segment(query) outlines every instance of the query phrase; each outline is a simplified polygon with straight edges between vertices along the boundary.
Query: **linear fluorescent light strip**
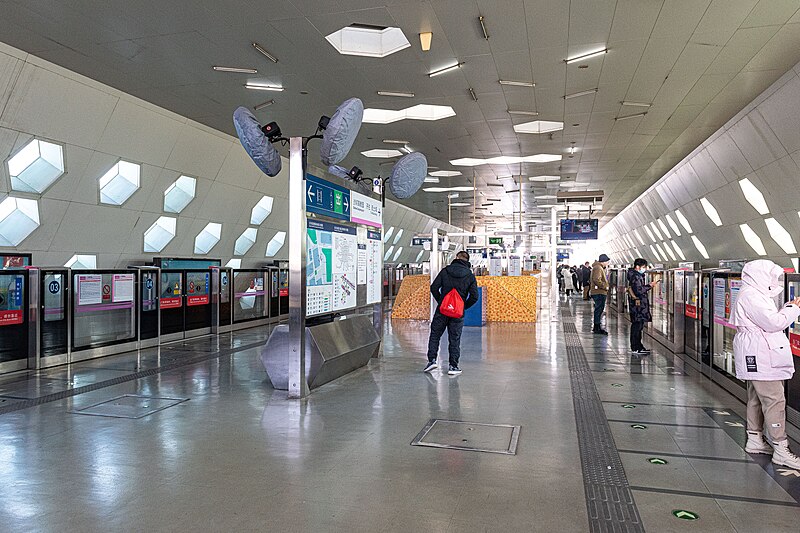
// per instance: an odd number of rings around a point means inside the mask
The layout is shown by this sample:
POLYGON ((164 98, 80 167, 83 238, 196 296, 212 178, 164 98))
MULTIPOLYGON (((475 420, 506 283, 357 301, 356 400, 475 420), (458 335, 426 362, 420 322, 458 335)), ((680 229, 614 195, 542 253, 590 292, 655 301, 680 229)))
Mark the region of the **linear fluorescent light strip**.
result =
POLYGON ((673 240, 671 241, 670 241, 673 248, 682 261, 686 261, 686 256, 674 240, 673 240))
POLYGON ((539 114, 540 113, 534 111, 518 110, 513 110, 509 109, 508 108, 507 113, 511 115, 532 116, 538 116, 539 114))
POLYGON ((258 72, 257 69, 249 68, 232 67, 220 66, 212 66, 212 69, 216 71, 223 72, 240 73, 255 74, 258 72))
POLYGON ((256 111, 258 111, 269 106, 273 105, 275 102, 274 98, 260 104, 255 105, 253 109, 256 111))
POLYGON ((798 253, 790 233, 774 218, 766 218, 765 222, 771 237, 781 248, 786 254, 792 255, 798 253))
POLYGON ((652 104, 643 102, 626 101, 622 101, 619 103, 623 106, 639 107, 643 107, 648 108, 652 106, 652 104))
POLYGON ((281 86, 264 85, 258 84, 248 83, 244 85, 248 89, 256 90, 271 91, 275 91, 279 92, 285 89, 281 86))
POLYGON ((381 96, 400 97, 407 98, 411 98, 415 97, 415 93, 409 92, 385 91, 377 91, 377 94, 381 96))
POLYGON ((748 224, 741 224, 739 226, 743 236, 750 247, 760 256, 766 256, 766 251, 763 244, 762 240, 760 238, 752 229, 748 224))
POLYGON ((500 79, 502 80, 498 80, 499 84, 507 86, 530 87, 535 87, 535 83, 533 82, 509 80, 504 80, 500 79))
POLYGON ((259 44, 256 42, 251 42, 252 46, 260 53, 266 57, 268 59, 274 63, 278 63, 278 59, 259 44))
POLYGON ((722 225, 722 223, 718 213, 714 206, 707 200, 708 199, 704 197, 699 200, 706 214, 713 223, 718 227, 722 225))
POLYGON ((463 66, 465 62, 458 62, 456 64, 433 71, 428 74, 429 77, 435 77, 457 69, 463 66))
POLYGON ((593 94, 598 92, 598 88, 594 88, 594 89, 587 90, 574 93, 565 95, 563 98, 566 100, 567 99, 571 99, 587 95, 593 94))
POLYGON ((647 115, 647 112, 644 112, 635 114, 616 117, 614 120, 617 121, 622 121, 635 118, 643 117, 647 115))
POLYGON ((478 100, 477 96, 473 88, 469 86, 468 90, 470 95, 475 102, 479 101, 478 100))
POLYGON ((568 64, 580 61, 589 59, 600 56, 608 52, 607 48, 591 52, 563 60, 568 64))
POLYGON ((745 178, 738 182, 746 200, 755 208, 759 214, 764 215, 769 214, 769 208, 762 193, 759 190, 749 179, 745 178))
POLYGON ((665 217, 668 223, 673 230, 676 235, 677 236, 681 236, 681 233, 678 226, 675 222, 670 216, 668 213, 665 217))
POLYGON ((666 225, 663 221, 659 219, 658 222, 657 220, 659 226, 666 236, 666 238, 670 239, 671 238, 671 234, 670 234, 666 225))
POLYGON ((687 218, 678 210, 676 210, 675 213, 678 220, 684 228, 689 234, 693 233, 693 231, 689 222, 687 218))

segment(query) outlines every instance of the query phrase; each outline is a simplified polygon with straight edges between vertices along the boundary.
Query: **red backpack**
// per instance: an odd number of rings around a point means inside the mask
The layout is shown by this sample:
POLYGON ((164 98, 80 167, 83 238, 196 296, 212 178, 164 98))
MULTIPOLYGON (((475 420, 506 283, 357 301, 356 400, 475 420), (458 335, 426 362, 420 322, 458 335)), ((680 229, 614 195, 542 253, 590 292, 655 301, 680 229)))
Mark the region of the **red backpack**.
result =
POLYGON ((452 318, 462 318, 464 315, 464 301, 456 289, 451 289, 451 291, 446 294, 441 303, 439 309, 442 315, 452 318))

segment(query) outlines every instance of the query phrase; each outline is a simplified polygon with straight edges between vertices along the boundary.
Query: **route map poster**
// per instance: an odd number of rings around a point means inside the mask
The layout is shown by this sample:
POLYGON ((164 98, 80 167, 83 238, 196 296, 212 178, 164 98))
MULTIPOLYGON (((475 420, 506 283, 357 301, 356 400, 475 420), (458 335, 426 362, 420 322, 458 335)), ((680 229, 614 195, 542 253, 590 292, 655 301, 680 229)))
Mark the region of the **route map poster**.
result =
POLYGON ((357 303, 357 270, 358 246, 356 228, 342 225, 312 220, 308 220, 307 235, 307 256, 306 275, 307 317, 356 307, 357 303))

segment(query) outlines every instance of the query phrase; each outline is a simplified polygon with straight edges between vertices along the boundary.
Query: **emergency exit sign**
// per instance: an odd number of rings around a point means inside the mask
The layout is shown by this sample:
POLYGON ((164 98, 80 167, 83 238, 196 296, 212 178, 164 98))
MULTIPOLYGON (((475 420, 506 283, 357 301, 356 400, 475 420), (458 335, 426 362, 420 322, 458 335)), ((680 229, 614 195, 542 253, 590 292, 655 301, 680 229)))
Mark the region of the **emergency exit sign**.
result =
POLYGON ((501 237, 490 237, 489 240, 489 244, 492 245, 502 245, 503 243, 503 238, 501 237))

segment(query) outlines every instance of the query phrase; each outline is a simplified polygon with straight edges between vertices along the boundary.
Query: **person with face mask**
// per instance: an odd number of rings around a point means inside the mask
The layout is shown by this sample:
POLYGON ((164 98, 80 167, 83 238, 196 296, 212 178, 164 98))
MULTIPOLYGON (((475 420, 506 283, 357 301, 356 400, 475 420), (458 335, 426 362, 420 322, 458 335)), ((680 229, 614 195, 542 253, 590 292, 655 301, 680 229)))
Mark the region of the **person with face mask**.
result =
POLYGON ((783 290, 783 268, 768 260, 757 260, 746 263, 742 271, 742 286, 731 314, 731 323, 737 330, 733 343, 736 374, 738 378, 747 381, 747 442, 744 451, 754 454, 772 454, 772 463, 800 470, 800 458, 790 451, 785 426, 786 401, 783 381, 791 378, 794 372, 794 364, 788 339, 783 331, 800 316, 800 298, 795 298, 780 309, 774 300, 783 290), (763 433, 765 423, 770 441, 765 441, 763 433))
POLYGON ((657 281, 645 283, 644 273, 648 263, 644 258, 636 258, 633 267, 629 268, 627 273, 628 289, 628 300, 631 323, 630 338, 630 354, 638 356, 646 355, 652 352, 642 344, 642 333, 647 322, 652 322, 648 293, 657 285, 657 281))

